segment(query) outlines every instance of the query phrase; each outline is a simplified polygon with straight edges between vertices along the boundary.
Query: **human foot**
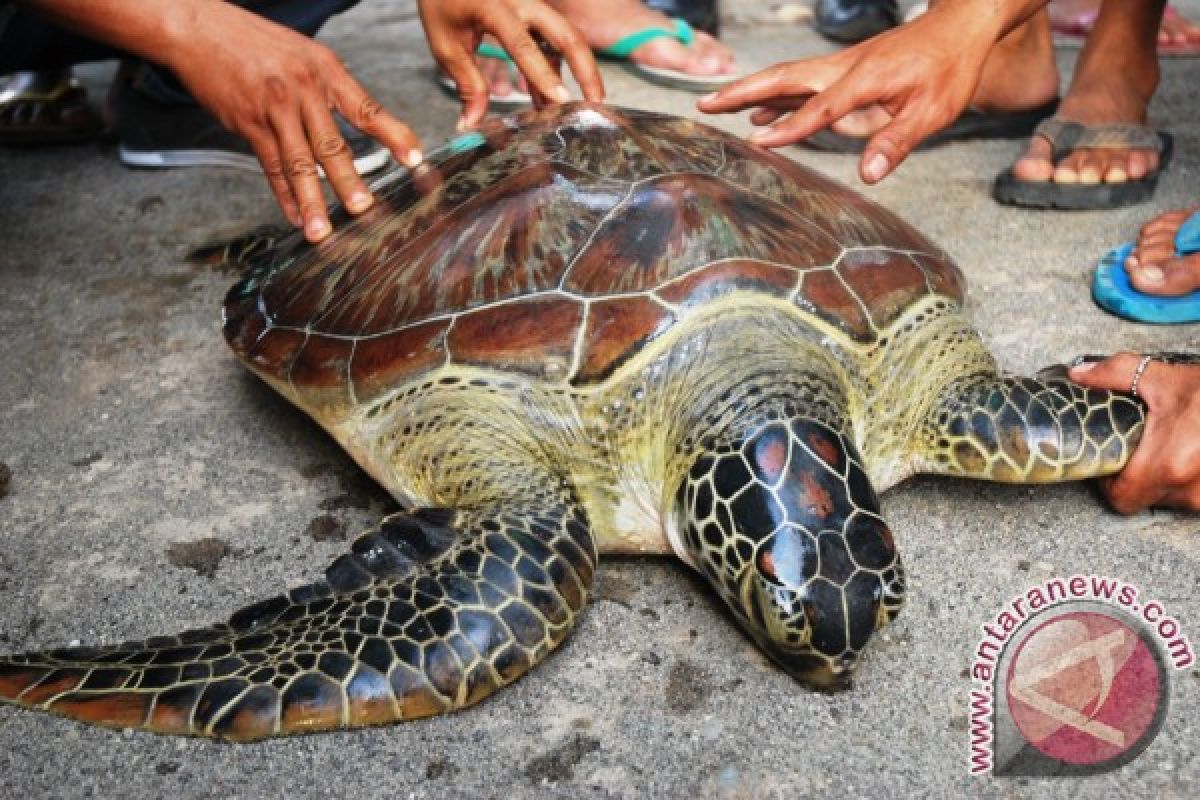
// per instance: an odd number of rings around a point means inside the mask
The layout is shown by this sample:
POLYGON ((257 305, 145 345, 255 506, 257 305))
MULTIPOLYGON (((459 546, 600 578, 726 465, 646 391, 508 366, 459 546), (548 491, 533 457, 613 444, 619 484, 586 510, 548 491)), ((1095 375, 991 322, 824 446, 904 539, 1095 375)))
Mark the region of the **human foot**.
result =
POLYGON ((1168 211, 1152 219, 1142 227, 1133 251, 1124 264, 1133 287, 1144 293, 1161 296, 1181 296, 1200 288, 1200 253, 1178 255, 1176 237, 1181 227, 1200 210, 1200 205, 1191 208, 1168 211))
MULTIPOLYGON (((1061 184, 1097 185, 1103 183, 1122 183, 1141 180, 1158 168, 1159 150, 1149 147, 1121 146, 1120 137, 1104 146, 1077 147, 1056 162, 1054 158, 1054 146, 1050 138, 1036 134, 1031 140, 1024 155, 1015 162, 1012 171, 1017 180, 1029 182, 1053 182, 1061 184)), ((1078 79, 1061 103, 1056 118, 1065 123, 1076 123, 1086 128, 1119 125, 1134 130, 1145 124, 1148 99, 1127 85, 1124 76, 1113 73, 1101 84, 1080 85, 1078 79)))
MULTIPOLYGON (((494 107, 507 108, 527 105, 532 102, 527 81, 501 47, 490 36, 484 38, 475 57, 476 63, 488 86, 489 104, 494 107)), ((458 88, 452 78, 444 71, 438 71, 438 81, 448 92, 457 93, 458 88)))
MULTIPOLYGON (((1103 128, 1116 125, 1131 130, 1146 125, 1146 110, 1159 81, 1159 69, 1151 38, 1158 18, 1150 4, 1132 4, 1128 7, 1105 6, 1094 27, 1080 56, 1071 85, 1059 108, 1057 120, 1093 128, 1103 128)), ((1111 141, 1096 142, 1101 146, 1077 147, 1055 162, 1053 143, 1045 136, 1034 136, 1024 156, 1016 162, 1012 171, 1017 181, 1093 185, 1104 183, 1115 184, 1141 180, 1158 169, 1159 155, 1153 144, 1137 146, 1128 142, 1143 136, 1122 137, 1118 135, 1111 141)))
MULTIPOLYGON (((635 32, 656 28, 672 30, 675 25, 664 15, 646 7, 638 0, 612 0, 602 3, 591 0, 557 0, 553 4, 584 36, 593 49, 603 51, 635 32)), ((651 40, 633 50, 628 57, 631 62, 647 67, 670 70, 696 76, 733 76, 736 72, 735 58, 732 51, 709 34, 697 31, 691 44, 687 46, 676 38, 665 36, 651 40)))

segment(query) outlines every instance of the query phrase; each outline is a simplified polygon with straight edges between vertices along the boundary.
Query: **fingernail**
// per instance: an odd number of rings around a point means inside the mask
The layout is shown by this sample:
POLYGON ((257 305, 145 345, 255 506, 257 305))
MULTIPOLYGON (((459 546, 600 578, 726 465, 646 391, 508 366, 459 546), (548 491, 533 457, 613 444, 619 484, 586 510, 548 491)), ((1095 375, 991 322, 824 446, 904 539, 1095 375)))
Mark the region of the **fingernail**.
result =
POLYGON ((1139 271, 1142 278, 1143 282, 1156 285, 1162 283, 1164 279, 1164 273, 1160 268, 1152 266, 1146 266, 1139 271))
POLYGON ((1098 362, 1083 362, 1072 367, 1069 372, 1073 374, 1084 373, 1093 369, 1096 367, 1098 362))
POLYGON ((699 102, 702 103, 709 103, 715 101, 718 95, 718 92, 712 92, 702 97, 699 102))
POLYGON ((417 149, 414 149, 409 151, 405 159, 405 165, 411 169, 414 169, 420 165, 423 161, 423 155, 421 151, 417 149))
POLYGON ((888 170, 888 160, 882 153, 876 153, 870 158, 865 166, 864 171, 865 177, 872 182, 876 182, 882 179, 886 174, 888 170))
POLYGON ((328 234, 330 229, 327 221, 318 217, 314 217, 309 220, 307 224, 306 230, 310 238, 317 239, 321 238, 328 234))
POLYGON ((552 90, 552 95, 559 103, 567 103, 571 98, 570 92, 566 88, 566 87, 560 84, 552 90))
POLYGON ((371 205, 372 199, 370 193, 359 191, 353 194, 350 199, 348 205, 352 211, 360 211, 364 210, 371 205))
POLYGON ((465 116, 460 116, 457 121, 455 125, 455 129, 457 133, 462 133, 466 131, 468 126, 467 121, 465 116))

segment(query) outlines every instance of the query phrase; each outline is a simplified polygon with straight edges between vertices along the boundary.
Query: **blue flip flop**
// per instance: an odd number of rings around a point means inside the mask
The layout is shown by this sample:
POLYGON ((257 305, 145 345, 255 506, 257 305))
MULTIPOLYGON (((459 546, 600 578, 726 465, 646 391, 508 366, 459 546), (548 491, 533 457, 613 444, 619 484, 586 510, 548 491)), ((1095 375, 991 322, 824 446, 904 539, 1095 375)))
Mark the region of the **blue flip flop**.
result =
MULTIPOLYGON (((1095 270, 1092 291, 1095 302, 1106 310, 1128 320, 1154 324, 1175 324, 1200 322, 1200 289, 1180 297, 1163 297, 1142 293, 1132 286, 1124 265, 1135 244, 1130 242, 1107 252, 1095 270)), ((1176 256, 1182 256, 1200 252, 1200 211, 1190 217, 1178 230, 1175 239, 1176 256)))

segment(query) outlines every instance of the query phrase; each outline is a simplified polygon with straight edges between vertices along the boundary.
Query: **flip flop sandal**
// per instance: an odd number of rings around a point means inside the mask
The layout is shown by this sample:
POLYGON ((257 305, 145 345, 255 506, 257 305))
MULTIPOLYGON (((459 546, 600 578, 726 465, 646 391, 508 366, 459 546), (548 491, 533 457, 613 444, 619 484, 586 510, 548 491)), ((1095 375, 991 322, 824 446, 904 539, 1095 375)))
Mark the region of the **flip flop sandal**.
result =
MULTIPOLYGON (((1066 19, 1055 19, 1052 15, 1051 24, 1055 46, 1069 48, 1080 48, 1095 25, 1098 12, 1093 10, 1084 12, 1066 19)), ((1157 56, 1185 58, 1200 57, 1200 42, 1179 43, 1167 42, 1157 42, 1157 56)), ((1162 19, 1163 23, 1181 19, 1182 15, 1172 6, 1168 5, 1163 13, 1162 19)))
POLYGON ((678 70, 644 65, 633 61, 629 58, 637 49, 654 40, 662 38, 673 38, 688 48, 695 42, 695 32, 687 22, 680 18, 673 18, 671 29, 660 27, 651 27, 630 34, 603 48, 596 48, 597 54, 607 59, 624 62, 626 67, 647 81, 670 88, 699 92, 714 91, 740 78, 741 74, 725 75, 697 75, 678 70))
POLYGON ((1173 150, 1173 139, 1168 133, 1156 131, 1146 126, 1126 123, 1088 126, 1051 117, 1042 121, 1032 135, 1047 138, 1052 147, 1051 163, 1057 164, 1076 149, 1085 148, 1153 150, 1159 152, 1159 166, 1139 180, 1130 180, 1122 183, 1074 184, 1057 183, 1053 181, 1027 181, 1018 179, 1010 168, 998 175, 993 185, 992 196, 1000 204, 1040 209, 1093 210, 1121 208, 1146 202, 1153 196, 1160 176, 1169 165, 1173 150))
POLYGON ((0 145, 17 146, 76 144, 94 139, 103 131, 104 125, 96 111, 88 104, 86 91, 70 73, 20 72, 9 75, 6 84, 0 87, 0 145))
MULTIPOLYGON (((489 106, 498 110, 508 110, 525 107, 533 103, 531 95, 515 88, 520 73, 512 57, 501 46, 488 42, 482 42, 476 50, 478 56, 501 61, 505 64, 514 87, 513 91, 505 95, 489 94, 489 106)), ((439 70, 437 76, 437 83, 451 95, 458 97, 458 88, 456 82, 447 74, 439 70)))
MULTIPOLYGON (((1200 289, 1179 297, 1168 297, 1145 294, 1132 286, 1124 264, 1134 247, 1133 241, 1107 252, 1094 272, 1092 290, 1094 300, 1102 308, 1118 316, 1132 321, 1155 324, 1175 324, 1200 322, 1200 289)), ((1200 212, 1196 212, 1178 230, 1175 237, 1176 257, 1200 253, 1200 212)))
MULTIPOLYGON (((1038 124, 1055 113, 1059 102, 1057 98, 1047 103, 1031 110, 1012 112, 990 112, 967 110, 946 128, 927 138, 916 147, 916 151, 923 151, 951 143, 974 140, 1026 138, 1034 132, 1038 124)), ((842 134, 826 128, 799 143, 802 147, 825 152, 858 154, 863 152, 870 137, 842 134)))

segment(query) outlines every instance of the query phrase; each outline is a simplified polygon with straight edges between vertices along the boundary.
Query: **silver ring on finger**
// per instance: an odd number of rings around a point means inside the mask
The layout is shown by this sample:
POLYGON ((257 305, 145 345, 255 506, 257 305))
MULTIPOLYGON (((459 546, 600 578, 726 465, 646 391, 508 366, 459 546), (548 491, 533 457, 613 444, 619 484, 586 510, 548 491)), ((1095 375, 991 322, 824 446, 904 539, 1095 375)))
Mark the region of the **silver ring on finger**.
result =
POLYGON ((1130 390, 1130 393, 1133 397, 1141 399, 1138 390, 1139 381, 1154 357, 1147 355, 1141 358, 1133 374, 1130 390))

